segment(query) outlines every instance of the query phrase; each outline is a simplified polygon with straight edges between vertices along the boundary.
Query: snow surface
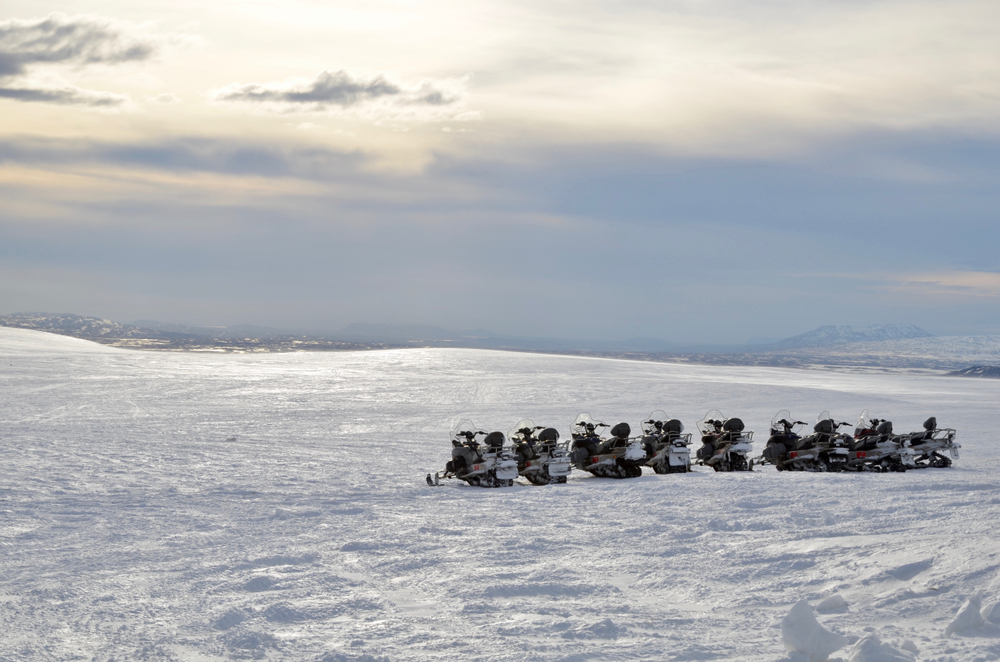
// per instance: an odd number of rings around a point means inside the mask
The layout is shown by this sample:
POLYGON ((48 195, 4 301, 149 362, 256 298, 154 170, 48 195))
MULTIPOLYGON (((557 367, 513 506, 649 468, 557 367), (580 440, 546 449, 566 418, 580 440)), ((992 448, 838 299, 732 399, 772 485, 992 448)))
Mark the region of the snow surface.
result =
POLYGON ((518 660, 803 660, 783 647, 781 622, 799 600, 841 607, 818 615, 821 626, 856 643, 873 634, 858 661, 918 649, 917 660, 980 662, 1000 659, 1000 626, 991 622, 943 636, 965 603, 980 590, 987 607, 1000 600, 1000 485, 996 434, 1000 382, 923 375, 851 374, 773 368, 678 365, 473 350, 426 349, 366 352, 241 355, 154 353, 107 348, 66 337, 4 327, 0 332, 0 430, 5 463, 0 479, 0 660, 518 660), (892 419, 898 431, 916 430, 929 414, 958 431, 963 453, 953 468, 892 474, 789 474, 766 467, 749 474, 654 475, 619 482, 574 472, 566 485, 483 490, 451 481, 432 489, 423 480, 449 458, 448 430, 460 416, 485 428, 505 430, 523 416, 566 432, 578 412, 633 424, 660 407, 689 427, 716 406, 755 430, 759 453, 773 412, 785 408, 804 421, 826 408, 840 420, 854 420, 864 407, 892 419))

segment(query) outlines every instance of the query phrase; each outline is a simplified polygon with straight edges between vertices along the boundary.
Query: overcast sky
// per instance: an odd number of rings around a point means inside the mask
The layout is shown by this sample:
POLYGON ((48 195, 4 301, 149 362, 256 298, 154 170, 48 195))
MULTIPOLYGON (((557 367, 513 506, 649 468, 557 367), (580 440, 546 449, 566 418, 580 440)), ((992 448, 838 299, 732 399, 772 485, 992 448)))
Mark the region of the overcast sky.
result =
POLYGON ((738 343, 755 336, 782 338, 826 324, 914 323, 938 335, 1000 333, 1000 2, 633 0, 275 2, 6 1, 0 16, 0 313, 42 311, 211 325, 248 323, 288 328, 337 329, 353 322, 418 323, 519 335, 738 343))

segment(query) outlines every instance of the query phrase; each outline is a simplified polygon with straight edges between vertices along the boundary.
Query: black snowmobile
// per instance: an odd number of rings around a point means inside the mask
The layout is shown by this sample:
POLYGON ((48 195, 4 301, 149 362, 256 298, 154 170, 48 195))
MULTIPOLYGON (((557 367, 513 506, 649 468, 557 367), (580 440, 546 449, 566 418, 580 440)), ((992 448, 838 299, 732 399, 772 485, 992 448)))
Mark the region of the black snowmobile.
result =
POLYGON ((486 487, 500 487, 511 486, 518 475, 518 468, 512 452, 505 447, 505 438, 502 432, 496 431, 488 434, 469 420, 465 419, 457 424, 452 432, 452 460, 447 463, 444 471, 426 475, 427 485, 439 485, 442 478, 462 480, 473 486, 486 487), (481 443, 477 437, 483 437, 481 443))
POLYGON ((646 459, 646 453, 639 438, 630 438, 631 428, 627 423, 619 423, 610 429, 611 436, 607 439, 601 436, 599 430, 610 426, 602 422, 596 421, 587 413, 581 413, 573 423, 570 456, 575 467, 600 477, 619 478, 629 478, 642 476, 642 465, 646 459))

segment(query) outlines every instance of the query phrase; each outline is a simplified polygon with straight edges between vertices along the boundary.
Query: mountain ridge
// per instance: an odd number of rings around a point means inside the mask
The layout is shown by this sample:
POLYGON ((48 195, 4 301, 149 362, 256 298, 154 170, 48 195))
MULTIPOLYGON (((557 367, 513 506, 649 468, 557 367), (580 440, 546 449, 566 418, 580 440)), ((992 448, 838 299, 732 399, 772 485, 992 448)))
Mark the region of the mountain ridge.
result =
POLYGON ((770 348, 781 349, 844 344, 860 342, 873 342, 914 338, 928 338, 934 336, 921 328, 911 324, 886 324, 863 327, 823 325, 811 331, 784 339, 772 344, 770 348))

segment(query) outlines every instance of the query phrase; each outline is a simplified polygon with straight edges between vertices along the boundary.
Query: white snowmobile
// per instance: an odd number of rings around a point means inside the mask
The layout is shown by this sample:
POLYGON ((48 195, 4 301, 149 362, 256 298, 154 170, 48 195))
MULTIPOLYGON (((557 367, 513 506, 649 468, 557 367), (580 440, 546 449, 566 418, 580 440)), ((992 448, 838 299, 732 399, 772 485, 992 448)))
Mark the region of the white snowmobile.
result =
POLYGON ((690 449, 691 433, 683 433, 684 427, 680 420, 669 418, 664 410, 655 410, 641 425, 645 436, 642 441, 646 454, 646 466, 651 466, 656 474, 683 473, 691 471, 690 449))
POLYGON ((866 408, 860 416, 855 429, 854 439, 849 444, 848 468, 860 471, 902 472, 915 467, 914 453, 912 449, 904 446, 903 438, 894 435, 891 421, 871 416, 866 408))
POLYGON ((943 468, 952 466, 952 458, 959 459, 960 444, 955 443, 956 430, 948 428, 938 429, 936 417, 930 417, 923 424, 924 431, 903 435, 903 440, 914 452, 914 460, 916 468, 936 467, 943 468), (947 451, 951 457, 945 456, 942 451, 947 451))
POLYGON ((426 475, 428 485, 439 485, 441 478, 456 478, 464 481, 473 486, 486 487, 498 487, 511 486, 518 475, 517 463, 510 449, 504 448, 505 440, 503 433, 498 431, 487 434, 484 430, 477 428, 471 420, 465 419, 457 424, 452 432, 452 460, 447 463, 445 471, 426 475), (482 443, 476 438, 483 436, 482 443))
POLYGON ((743 421, 738 418, 727 418, 718 410, 710 410, 697 426, 702 435, 702 446, 698 449, 697 454, 699 464, 712 467, 715 471, 753 471, 753 461, 747 459, 752 450, 752 431, 746 431, 743 421))
POLYGON ((531 419, 522 419, 507 435, 512 443, 519 474, 535 485, 544 485, 552 483, 565 483, 571 471, 571 463, 568 450, 564 446, 559 444, 559 432, 554 428, 534 425, 531 419))
POLYGON ((581 413, 573 423, 572 429, 571 460, 577 468, 591 473, 596 476, 614 478, 628 478, 641 476, 646 453, 639 438, 630 438, 631 429, 627 423, 620 423, 611 428, 609 438, 603 438, 600 434, 600 428, 608 428, 607 424, 594 420, 589 413, 581 413))
POLYGON ((807 471, 839 471, 847 467, 851 438, 836 431, 841 427, 849 424, 845 422, 836 422, 827 411, 821 412, 813 428, 814 434, 803 437, 798 435, 796 428, 804 423, 800 421, 792 421, 788 410, 780 410, 771 421, 771 435, 761 458, 774 464, 778 470, 807 471))

